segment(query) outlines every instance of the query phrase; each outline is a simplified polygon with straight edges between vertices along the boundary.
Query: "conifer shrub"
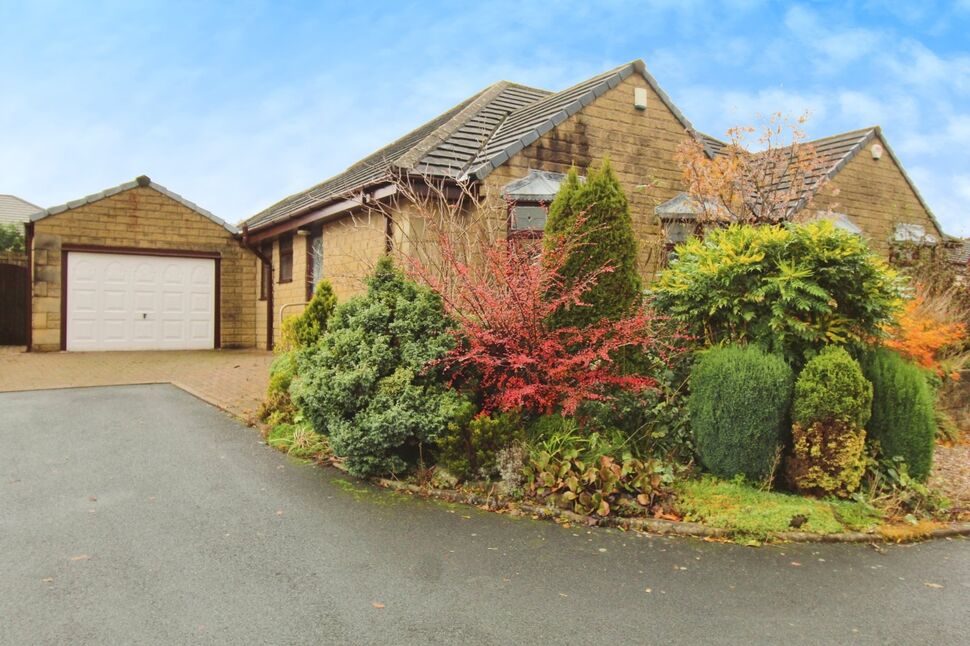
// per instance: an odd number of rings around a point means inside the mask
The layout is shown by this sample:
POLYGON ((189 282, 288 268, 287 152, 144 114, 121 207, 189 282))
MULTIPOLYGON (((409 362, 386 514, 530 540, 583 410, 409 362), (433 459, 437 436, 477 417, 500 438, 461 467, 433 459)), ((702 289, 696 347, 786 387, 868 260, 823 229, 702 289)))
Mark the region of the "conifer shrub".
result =
POLYGON ((792 411, 792 453, 787 462, 786 471, 789 482, 796 490, 805 493, 846 497, 857 489, 865 470, 865 425, 871 413, 873 387, 866 379, 858 362, 842 348, 832 346, 827 348, 807 363, 796 381, 792 411))
POLYGON ((500 452, 524 441, 525 433, 521 419, 517 414, 501 413, 491 416, 480 416, 470 420, 467 424, 457 423, 453 424, 438 442, 438 457, 437 464, 463 480, 480 479, 489 479, 498 474, 498 459, 500 452))
POLYGON ((316 287, 312 299, 301 314, 282 321, 281 340, 277 350, 286 351, 313 346, 320 340, 327 329, 328 322, 337 304, 337 300, 329 281, 323 279, 316 287))
POLYGON ((714 474, 727 479, 740 474, 753 481, 763 480, 771 474, 785 443, 788 413, 791 402, 793 378, 792 370, 780 356, 768 354, 756 346, 727 346, 713 348, 704 352, 691 371, 690 381, 691 393, 688 405, 691 426, 698 455, 703 465, 714 474))
POLYGON ((869 441, 878 444, 881 454, 888 459, 901 458, 905 461, 910 476, 921 482, 926 480, 931 471, 936 429, 934 410, 934 395, 923 370, 902 358, 899 354, 881 347, 867 355, 864 360, 864 370, 873 387, 872 415, 867 426, 869 441))
POLYGON ((338 306, 329 322, 328 330, 318 345, 298 354, 300 380, 293 389, 295 401, 318 433, 328 436, 332 450, 354 475, 365 476, 404 472, 422 458, 424 452, 449 430, 449 426, 470 418, 470 403, 448 386, 439 362, 455 343, 439 295, 405 278, 389 257, 383 257, 368 281, 367 293, 338 306))
POLYGON ((268 423, 271 427, 293 421, 296 410, 291 398, 290 387, 295 376, 296 366, 294 352, 277 355, 270 367, 270 374, 266 397, 259 408, 258 416, 260 420, 268 423))
POLYGON ((901 305, 902 279, 862 239, 823 220, 814 223, 771 226, 734 225, 710 230, 703 239, 692 238, 676 247, 674 258, 652 287, 658 310, 683 322, 693 334, 710 344, 727 341, 742 341, 760 344, 770 351, 782 353, 792 366, 799 367, 828 344, 860 348, 886 333, 884 329, 892 323, 901 305))
POLYGON ((595 286, 582 295, 582 304, 560 309, 553 317, 554 324, 560 327, 570 326, 583 327, 604 318, 618 319, 626 315, 641 302, 643 285, 637 266, 637 240, 633 230, 632 219, 627 198, 608 160, 604 160, 598 168, 591 169, 585 182, 580 183, 575 169, 571 169, 551 205, 544 232, 546 250, 554 248, 562 236, 576 236, 584 242, 572 252, 560 270, 560 277, 567 285, 580 281, 592 271, 608 266, 612 270, 600 276, 595 286))

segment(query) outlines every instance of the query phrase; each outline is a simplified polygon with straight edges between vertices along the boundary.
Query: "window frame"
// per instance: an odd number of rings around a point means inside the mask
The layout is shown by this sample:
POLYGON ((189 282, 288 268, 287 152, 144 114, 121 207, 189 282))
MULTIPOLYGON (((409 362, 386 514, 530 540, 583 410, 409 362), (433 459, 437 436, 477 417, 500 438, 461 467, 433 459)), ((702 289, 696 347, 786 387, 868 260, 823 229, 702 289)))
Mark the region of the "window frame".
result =
POLYGON ((272 275, 273 247, 272 243, 264 243, 260 248, 260 252, 262 256, 268 259, 269 263, 260 260, 260 268, 259 301, 267 301, 272 291, 272 275))
POLYGON ((660 267, 663 268, 669 265, 674 256, 674 250, 679 242, 672 242, 668 235, 668 226, 674 224, 684 225, 688 230, 687 240, 694 236, 701 238, 704 236, 704 224, 693 219, 689 218, 661 218, 661 228, 664 238, 663 253, 660 259, 660 267), (693 222, 693 228, 690 227, 693 222))
POLYGON ((544 231, 544 227, 539 229, 519 229, 515 227, 515 209, 520 206, 541 208, 545 210, 548 220, 549 206, 549 202, 521 200, 522 201, 510 201, 507 208, 507 237, 510 239, 538 239, 543 237, 544 231))
POLYGON ((310 232, 312 233, 306 237, 306 300, 308 303, 312 299, 315 289, 317 283, 323 279, 323 233, 322 228, 310 232), (314 264, 314 242, 319 239, 320 249, 320 274, 315 282, 313 274, 314 264))
POLYGON ((293 242, 294 234, 287 234, 282 236, 278 239, 277 244, 279 251, 279 269, 278 284, 292 283, 293 279, 293 267, 294 263, 293 242), (284 240, 288 247, 284 254, 284 240))

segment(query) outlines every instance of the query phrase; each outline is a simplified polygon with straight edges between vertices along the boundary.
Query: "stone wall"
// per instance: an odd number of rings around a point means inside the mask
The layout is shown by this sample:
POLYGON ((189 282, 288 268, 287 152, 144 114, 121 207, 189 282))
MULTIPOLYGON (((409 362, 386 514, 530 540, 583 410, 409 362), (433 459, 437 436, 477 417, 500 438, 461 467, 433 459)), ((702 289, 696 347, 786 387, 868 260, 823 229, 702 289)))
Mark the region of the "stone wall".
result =
POLYGON ((526 176, 530 170, 565 172, 574 165, 582 174, 588 166, 608 157, 629 200, 634 228, 639 240, 639 265, 644 275, 651 276, 656 271, 662 251, 663 237, 654 208, 685 190, 682 174, 674 158, 677 147, 688 136, 682 124, 640 74, 633 74, 561 124, 524 149, 486 177, 484 184, 493 208, 502 202, 503 187, 510 182, 526 176), (646 111, 634 107, 634 88, 646 88, 648 98, 646 111))
POLYGON ((822 190, 805 212, 830 208, 834 211, 844 213, 863 230, 872 247, 887 258, 896 224, 917 224, 939 239, 940 233, 898 166, 889 154, 884 152, 879 160, 874 160, 869 149, 870 144, 859 152, 832 180, 827 189, 822 190))
POLYGON ((63 244, 79 244, 100 246, 216 252, 220 253, 221 346, 226 348, 255 346, 255 300, 252 296, 250 273, 254 256, 239 243, 227 229, 168 196, 148 186, 139 186, 40 220, 34 224, 32 306, 32 349, 38 351, 57 351, 61 345, 61 254, 63 244))

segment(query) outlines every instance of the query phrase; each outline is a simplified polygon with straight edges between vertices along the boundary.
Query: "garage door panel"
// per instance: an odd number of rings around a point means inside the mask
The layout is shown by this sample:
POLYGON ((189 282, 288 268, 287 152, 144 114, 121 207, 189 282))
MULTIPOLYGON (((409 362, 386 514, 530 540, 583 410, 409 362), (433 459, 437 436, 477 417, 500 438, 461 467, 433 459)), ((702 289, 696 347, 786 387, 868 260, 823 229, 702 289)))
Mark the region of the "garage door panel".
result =
POLYGON ((215 262, 210 259, 79 252, 69 252, 67 258, 67 350, 181 349, 202 349, 214 347, 215 262))
POLYGON ((163 295, 163 299, 162 314, 181 314, 185 309, 185 296, 184 292, 165 291, 163 295))
POLYGON ((97 311, 97 294, 96 290, 87 288, 77 288, 71 293, 75 300, 75 312, 92 313, 97 311))
POLYGON ((102 310, 107 313, 127 313, 129 306, 127 301, 128 291, 119 289, 116 285, 111 288, 103 290, 102 310))

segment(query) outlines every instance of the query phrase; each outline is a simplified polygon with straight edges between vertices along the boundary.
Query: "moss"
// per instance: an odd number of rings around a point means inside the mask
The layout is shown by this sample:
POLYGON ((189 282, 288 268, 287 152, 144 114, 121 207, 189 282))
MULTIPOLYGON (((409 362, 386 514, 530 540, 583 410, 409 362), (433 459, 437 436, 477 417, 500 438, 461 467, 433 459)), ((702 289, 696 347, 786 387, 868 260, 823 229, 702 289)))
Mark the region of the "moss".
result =
POLYGON ((703 522, 711 526, 737 531, 741 536, 762 540, 770 537, 773 533, 791 531, 793 520, 804 519, 797 530, 821 534, 830 534, 848 531, 863 531, 876 527, 881 519, 880 513, 864 503, 832 500, 818 500, 800 496, 760 490, 738 480, 728 481, 708 476, 698 480, 684 481, 675 486, 677 497, 675 508, 686 520, 703 522))

